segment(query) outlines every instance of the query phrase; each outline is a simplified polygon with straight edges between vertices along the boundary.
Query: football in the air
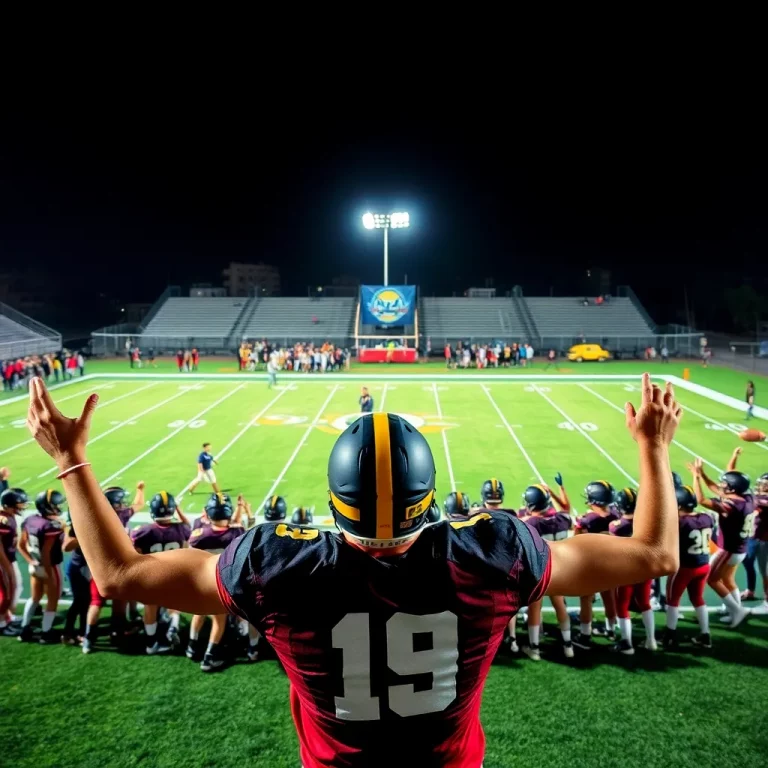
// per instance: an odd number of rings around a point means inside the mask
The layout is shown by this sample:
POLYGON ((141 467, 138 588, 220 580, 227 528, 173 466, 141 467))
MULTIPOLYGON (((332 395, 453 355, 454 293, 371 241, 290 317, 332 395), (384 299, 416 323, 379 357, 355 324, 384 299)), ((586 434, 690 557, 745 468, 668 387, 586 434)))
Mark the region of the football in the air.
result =
POLYGON ((749 442, 758 442, 765 441, 766 437, 765 433, 753 428, 748 428, 739 433, 739 437, 743 440, 749 442))

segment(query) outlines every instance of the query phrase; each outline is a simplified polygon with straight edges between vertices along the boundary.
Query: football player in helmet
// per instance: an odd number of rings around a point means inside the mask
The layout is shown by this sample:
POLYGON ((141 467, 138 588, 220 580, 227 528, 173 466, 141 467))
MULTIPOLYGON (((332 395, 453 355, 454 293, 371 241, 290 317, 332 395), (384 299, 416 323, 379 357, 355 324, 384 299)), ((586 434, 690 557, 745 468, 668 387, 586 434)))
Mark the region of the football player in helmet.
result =
MULTIPOLYGON (((741 601, 750 600, 754 600, 757 583, 757 576, 755 565, 759 541, 756 535, 756 524, 759 519, 758 514, 758 502, 755 498, 755 513, 753 519, 753 525, 746 540, 746 544, 745 557, 743 561, 743 565, 746 575, 746 588, 740 593, 741 601)), ((734 451, 727 465, 727 471, 737 471, 738 458, 743 450, 738 446, 734 451)))
POLYGON ((52 630, 62 586, 61 564, 63 560, 62 546, 63 542, 63 523, 60 518, 66 499, 62 493, 54 489, 49 489, 37 495, 35 502, 37 513, 25 519, 22 523, 22 529, 19 545, 19 552, 27 562, 29 571, 31 594, 25 605, 19 640, 28 641, 33 639, 31 621, 45 592, 46 598, 46 606, 43 616, 42 633, 38 641, 42 644, 49 644, 55 641, 52 630))
POLYGON ((678 646, 677 631, 680 599, 686 590, 695 610, 700 630, 699 636, 693 639, 694 644, 707 648, 712 648, 709 626, 709 616, 704 597, 704 590, 710 569, 709 562, 709 543, 712 536, 714 523, 712 513, 696 512, 697 502, 696 494, 691 486, 683 486, 676 489, 679 519, 680 567, 676 574, 668 577, 667 584, 666 630, 662 642, 664 649, 672 649, 678 646))
POLYGON ((505 494, 503 483, 499 480, 495 478, 491 478, 483 483, 480 493, 483 504, 482 509, 497 511, 504 511, 516 517, 516 510, 504 508, 502 506, 505 494))
POLYGON ((287 513, 287 505, 284 498, 278 495, 273 495, 264 503, 263 513, 265 521, 270 522, 279 522, 285 520, 287 513))
POLYGON ((8 488, 0 491, 0 635, 9 636, 18 636, 18 630, 13 626, 16 605, 20 597, 22 586, 21 572, 16 561, 18 537, 18 523, 16 518, 22 514, 28 501, 27 495, 22 488, 8 488))
MULTIPOLYGON (((241 524, 233 518, 234 512, 230 496, 223 493, 213 493, 208 500, 205 510, 209 522, 191 533, 189 547, 219 555, 232 542, 246 532, 241 524)), ((205 672, 214 671, 224 666, 226 661, 220 645, 226 630, 228 613, 210 615, 212 625, 208 645, 200 664, 201 670, 205 672)), ((205 621, 206 615, 194 615, 190 627, 190 638, 186 653, 187 658, 195 660, 199 657, 198 638, 205 621)), ((245 503, 241 495, 238 499, 238 508, 245 503)), ((258 633, 252 644, 255 650, 258 633)))
MULTIPOLYGON (((538 532, 543 540, 558 541, 569 537, 573 524, 570 513, 571 505, 562 481, 562 475, 558 473, 555 479, 561 489, 560 494, 556 493, 545 484, 530 485, 523 494, 524 506, 517 515, 538 532)), ((541 660, 539 643, 542 627, 542 599, 530 604, 528 608, 528 628, 529 644, 523 650, 528 657, 535 661, 541 660)), ((566 658, 572 658, 574 654, 571 633, 571 625, 564 596, 550 596, 550 600, 555 611, 561 634, 563 652, 566 658)))
MULTIPOLYGON (((127 490, 118 486, 112 486, 103 491, 103 495, 116 517, 123 532, 126 536, 126 540, 130 542, 129 521, 133 516, 144 504, 144 482, 140 481, 137 485, 137 490, 133 504, 128 505, 129 495, 127 490)), ((82 644, 82 652, 87 655, 94 651, 98 633, 98 626, 101 610, 106 603, 107 599, 100 590, 96 580, 92 577, 90 583, 90 604, 88 610, 85 634, 82 644)), ((125 636, 126 612, 126 604, 118 599, 112 599, 112 605, 110 627, 111 641, 116 644, 120 643, 125 636)))
MULTIPOLYGON (((134 528, 130 534, 134 546, 139 554, 147 554, 173 550, 186 547, 192 528, 173 495, 163 490, 153 496, 149 505, 149 512, 153 522, 134 528)), ((178 611, 169 610, 169 627, 163 635, 157 635, 158 605, 145 605, 143 619, 146 641, 146 654, 151 655, 159 653, 166 653, 179 644, 178 635, 180 616, 178 611)))
POLYGON ((752 531, 755 502, 750 490, 750 477, 737 470, 725 471, 717 485, 706 475, 701 458, 697 458, 690 467, 693 475, 693 487, 699 505, 717 514, 718 522, 716 535, 718 550, 711 556, 708 584, 723 600, 728 614, 720 619, 735 628, 750 615, 750 610, 742 606, 740 593, 735 580, 736 568, 746 557, 746 541, 752 531), (702 487, 702 482, 719 495, 711 498, 705 497, 702 487))
MULTIPOLYGON (((655 621, 650 602, 652 585, 652 580, 647 580, 637 584, 620 586, 616 591, 616 604, 621 637, 614 649, 625 655, 634 655, 634 648, 632 641, 632 627, 630 613, 630 607, 633 597, 641 614, 646 636, 644 647, 648 650, 656 651, 657 647, 655 636, 655 621)), ((612 521, 609 528, 610 534, 619 537, 631 537, 633 532, 634 516, 638 494, 637 490, 630 487, 625 487, 616 493, 616 504, 621 514, 620 519, 612 521)))
MULTIPOLYGON (((574 535, 591 534, 609 534, 610 523, 620 518, 620 514, 615 506, 613 485, 604 480, 589 482, 585 490, 585 499, 589 509, 587 513, 576 519, 574 535)), ((594 594, 580 596, 580 629, 573 641, 576 646, 584 650, 590 650, 592 634, 604 634, 598 629, 592 628, 594 594)), ((600 592, 605 611, 605 636, 612 642, 615 638, 614 630, 617 615, 616 608, 615 593, 613 589, 600 592)))
POLYGON ((65 530, 63 549, 64 553, 71 553, 66 568, 66 575, 69 582, 72 594, 72 601, 65 618, 65 626, 61 640, 65 645, 78 645, 82 643, 85 636, 87 624, 87 617, 90 601, 90 588, 91 576, 85 558, 78 543, 76 533, 71 521, 71 515, 65 530))
POLYGON ((302 765, 308 768, 328 765, 329 755, 343 754, 348 768, 388 765, 403 758, 403 743, 412 765, 439 762, 477 768, 483 761, 485 740, 480 719, 482 692, 490 663, 509 617, 543 595, 590 594, 676 571, 679 560, 676 499, 669 471, 669 447, 682 413, 669 382, 664 393, 643 374, 641 407, 626 406, 626 429, 637 444, 641 488, 632 537, 582 536, 548 542, 515 516, 486 510, 465 521, 426 524, 426 515, 435 495, 435 463, 426 438, 397 414, 378 412, 358 418, 337 438, 328 461, 329 506, 340 532, 286 525, 257 525, 217 555, 191 548, 148 555, 137 554, 123 535, 87 461, 87 434, 98 396, 90 396, 79 418, 69 420, 60 413, 39 377, 31 378, 28 423, 31 433, 58 465, 83 548, 96 579, 108 595, 155 604, 167 599, 173 608, 198 614, 232 613, 252 622, 268 636, 287 673, 302 765), (392 679, 392 675, 420 675, 428 682, 421 691, 392 679))
POLYGON ((445 517, 449 520, 465 520, 469 518, 472 513, 471 503, 468 495, 459 491, 453 491, 444 499, 444 509, 445 517))
POLYGON ((312 525, 313 519, 313 508, 301 507, 296 507, 293 511, 291 519, 291 524, 297 526, 308 526, 312 525))

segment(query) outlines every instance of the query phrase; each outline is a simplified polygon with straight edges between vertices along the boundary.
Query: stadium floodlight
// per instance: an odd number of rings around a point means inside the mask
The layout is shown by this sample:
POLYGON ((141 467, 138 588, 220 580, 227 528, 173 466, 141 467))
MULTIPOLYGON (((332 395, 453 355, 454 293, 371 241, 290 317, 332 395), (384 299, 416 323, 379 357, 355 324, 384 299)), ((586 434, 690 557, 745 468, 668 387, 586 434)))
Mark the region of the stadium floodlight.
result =
POLYGON ((389 214, 375 214, 367 211, 362 217, 363 226, 367 229, 384 229, 384 279, 383 284, 388 286, 388 230, 391 228, 404 228, 410 226, 410 218, 408 212, 396 212, 389 214))

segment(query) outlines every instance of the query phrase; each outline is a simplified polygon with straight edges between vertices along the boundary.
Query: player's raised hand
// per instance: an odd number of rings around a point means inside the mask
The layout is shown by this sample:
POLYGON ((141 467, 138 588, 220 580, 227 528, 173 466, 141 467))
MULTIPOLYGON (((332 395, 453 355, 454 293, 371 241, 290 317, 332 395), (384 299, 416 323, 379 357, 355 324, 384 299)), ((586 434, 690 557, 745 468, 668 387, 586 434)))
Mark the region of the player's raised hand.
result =
POLYGON ((61 470, 85 461, 85 452, 92 415, 96 407, 99 395, 93 394, 87 398, 80 417, 74 419, 64 416, 54 404, 41 378, 35 377, 30 380, 29 392, 30 397, 27 421, 27 426, 35 440, 53 459, 61 470))
POLYGON ((651 383, 650 374, 646 373, 642 375, 642 398, 639 411, 629 401, 625 406, 626 424, 627 428, 634 439, 639 442, 652 442, 665 445, 669 444, 673 438, 682 415, 682 408, 675 400, 672 384, 668 381, 663 392, 659 386, 651 383))

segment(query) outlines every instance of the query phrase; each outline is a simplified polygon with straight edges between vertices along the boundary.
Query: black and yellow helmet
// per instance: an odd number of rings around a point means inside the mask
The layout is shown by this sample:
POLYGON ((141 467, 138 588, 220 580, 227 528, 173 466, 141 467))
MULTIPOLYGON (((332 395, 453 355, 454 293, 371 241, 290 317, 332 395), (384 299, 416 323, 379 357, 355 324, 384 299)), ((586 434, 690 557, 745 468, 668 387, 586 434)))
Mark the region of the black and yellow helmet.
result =
POLYGON ((523 495, 523 500, 528 511, 535 512, 543 512, 550 508, 552 504, 549 491, 542 484, 535 484, 527 487, 523 495))
POLYGON ((454 491, 447 496, 443 506, 445 514, 448 519, 463 519, 470 516, 470 500, 468 494, 458 491, 454 491))
POLYGON ((686 485, 675 488, 678 508, 689 512, 694 510, 698 504, 696 495, 693 488, 690 486, 686 485))
POLYGON ((622 513, 627 515, 634 514, 637 500, 638 491, 630 487, 623 488, 615 494, 615 501, 617 506, 622 513))
POLYGON ((61 508, 66 502, 64 495, 56 489, 48 489, 39 493, 35 500, 35 505, 38 512, 43 516, 54 516, 61 513, 61 508))
POLYGON ((496 478, 491 478, 483 483, 480 493, 482 499, 484 503, 499 504, 503 503, 505 493, 503 483, 496 478))
POLYGON ((421 529, 427 522, 427 512, 433 503, 435 494, 435 468, 434 459, 426 439, 409 423, 395 414, 374 413, 357 418, 338 438, 331 452, 328 466, 329 506, 338 527, 367 546, 381 548, 395 546, 421 529))
POLYGON ((313 521, 313 509, 305 507, 296 507, 293 511, 291 520, 291 524, 303 526, 311 525, 313 521))
POLYGON ((285 499, 281 496, 277 495, 273 495, 264 504, 263 512, 265 520, 272 522, 284 520, 287 515, 287 505, 285 499))
POLYGON ((174 496, 163 490, 156 494, 151 500, 149 506, 150 515, 153 520, 166 520, 173 517, 177 508, 177 504, 174 496))

